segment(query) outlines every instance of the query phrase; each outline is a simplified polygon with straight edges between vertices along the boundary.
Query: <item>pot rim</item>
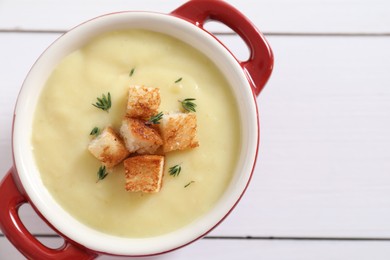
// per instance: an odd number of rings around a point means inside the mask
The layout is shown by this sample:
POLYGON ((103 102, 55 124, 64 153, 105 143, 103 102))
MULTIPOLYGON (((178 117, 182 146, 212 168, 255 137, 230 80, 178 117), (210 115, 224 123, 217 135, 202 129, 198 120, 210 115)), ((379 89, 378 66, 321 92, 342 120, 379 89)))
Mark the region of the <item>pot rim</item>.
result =
POLYGON ((19 179, 31 202, 43 217, 60 233, 76 243, 96 252, 118 255, 138 256, 143 255, 152 255, 170 251, 188 244, 205 235, 215 227, 228 215, 238 202, 245 191, 252 174, 256 160, 259 140, 259 130, 256 100, 248 80, 240 65, 227 49, 210 34, 190 22, 172 15, 159 13, 126 11, 104 15, 90 20, 74 28, 57 39, 38 59, 26 77, 19 94, 15 110, 13 133, 13 156, 19 179), (242 146, 234 175, 229 186, 212 210, 190 224, 180 229, 167 234, 149 238, 127 238, 110 235, 93 229, 75 219, 58 204, 44 185, 34 160, 30 139, 32 134, 24 129, 31 129, 33 115, 38 98, 46 80, 51 71, 61 59, 74 50, 80 47, 92 38, 107 31, 132 28, 145 29, 167 34, 181 40, 199 50, 215 63, 230 84, 238 106, 240 117, 242 146))

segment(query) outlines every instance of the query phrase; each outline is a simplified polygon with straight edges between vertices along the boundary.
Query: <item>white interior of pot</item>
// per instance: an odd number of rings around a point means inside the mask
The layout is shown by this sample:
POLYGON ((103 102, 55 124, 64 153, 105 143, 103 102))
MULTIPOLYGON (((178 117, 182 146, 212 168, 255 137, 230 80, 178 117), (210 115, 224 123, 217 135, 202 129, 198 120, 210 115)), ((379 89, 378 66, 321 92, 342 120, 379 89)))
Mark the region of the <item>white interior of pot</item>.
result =
POLYGON ((49 47, 33 66, 25 81, 17 102, 15 113, 13 144, 15 162, 22 184, 33 203, 43 216, 65 236, 86 247, 99 252, 121 255, 145 255, 165 252, 184 245, 205 234, 223 219, 238 201, 248 183, 256 156, 258 135, 256 105, 248 82, 244 75, 240 66, 227 50, 210 35, 192 24, 181 19, 169 15, 140 12, 126 12, 102 16, 82 24, 61 37, 49 47), (62 58, 82 46, 93 37, 104 32, 126 28, 135 28, 151 30, 167 34, 180 39, 198 49, 215 62, 230 83, 239 105, 239 111, 241 123, 241 136, 242 144, 235 173, 229 186, 222 197, 210 212, 182 229, 158 237, 138 239, 118 237, 99 232, 81 223, 66 212, 54 199, 41 181, 32 151, 31 138, 31 133, 34 111, 41 91, 52 70, 62 58))

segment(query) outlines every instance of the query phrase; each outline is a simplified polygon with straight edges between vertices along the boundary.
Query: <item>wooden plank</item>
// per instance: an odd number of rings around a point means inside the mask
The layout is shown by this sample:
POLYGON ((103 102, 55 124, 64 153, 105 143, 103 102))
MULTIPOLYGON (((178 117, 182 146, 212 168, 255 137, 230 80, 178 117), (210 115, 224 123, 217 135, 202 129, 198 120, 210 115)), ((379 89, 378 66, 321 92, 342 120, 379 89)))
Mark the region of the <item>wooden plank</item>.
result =
POLYGON ((390 38, 306 37, 268 37, 275 53, 275 69, 270 81, 258 99, 261 123, 261 145, 258 163, 252 184, 242 202, 234 213, 217 231, 225 235, 237 233, 252 234, 260 234, 266 236, 349 236, 390 237, 390 229, 387 223, 390 216, 390 202, 389 195, 390 179, 388 174, 390 170, 390 75, 387 71, 390 67, 390 38))
MULTIPOLYGON (((258 162, 251 185, 243 199, 227 220, 210 234, 214 236, 266 236, 323 237, 390 237, 390 201, 389 196, 390 178, 388 174, 390 167, 390 99, 389 76, 390 58, 390 37, 269 37, 276 58, 274 74, 258 100, 261 120, 261 147, 258 162)), ((20 84, 31 65, 39 54, 57 35, 49 34, 17 34, 1 33, 0 37, 3 47, 0 51, 0 82, 6 82, 2 86, 2 111, 0 119, 0 139, 1 177, 11 165, 10 134, 13 107, 20 84)), ((28 209, 22 214, 35 233, 50 233, 33 215, 32 211, 28 209)), ((233 38, 228 36, 222 39, 235 45, 233 38)))
MULTIPOLYGON (((228 2, 240 10, 246 15, 263 31, 267 33, 347 33, 390 34, 390 2, 385 0, 361 0, 349 1, 321 0, 313 1, 297 0, 293 1, 285 0, 263 0, 254 2, 249 0, 229 0, 228 2)), ((102 1, 84 0, 82 6, 78 0, 59 1, 47 0, 34 1, 24 0, 2 0, 0 7, 0 30, 67 30, 84 21, 103 14, 126 10, 141 10, 168 13, 185 2, 181 0, 167 1, 147 0, 130 2, 125 0, 109 1, 102 1)), ((210 26, 213 31, 227 31, 221 26, 210 26)))
MULTIPOLYGON (((372 260, 370 259, 383 260, 387 259, 390 252, 390 246, 388 242, 383 242, 377 241, 373 242, 361 241, 311 241, 289 240, 236 240, 232 239, 228 240, 215 240, 203 239, 184 248, 168 254, 152 257, 130 258, 136 260, 173 260, 186 259, 190 260, 201 259, 229 260, 244 259, 295 260, 293 259, 306 260, 310 260, 314 259, 319 260, 331 259, 336 260, 352 259, 357 260, 372 260)), ((3 237, 0 237, 0 258, 16 260, 22 260, 26 259, 3 237)), ((60 238, 39 238, 43 243, 50 247, 55 248, 61 245, 62 243, 60 238)), ((111 260, 130 259, 126 257, 108 256, 100 256, 98 260, 111 260)))

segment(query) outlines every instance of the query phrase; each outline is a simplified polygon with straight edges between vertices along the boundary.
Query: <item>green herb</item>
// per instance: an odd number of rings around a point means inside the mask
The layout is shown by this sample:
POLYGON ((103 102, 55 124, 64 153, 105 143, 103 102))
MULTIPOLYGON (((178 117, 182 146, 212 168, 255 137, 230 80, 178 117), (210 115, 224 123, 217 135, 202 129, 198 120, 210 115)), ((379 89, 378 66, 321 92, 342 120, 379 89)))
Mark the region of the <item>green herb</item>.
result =
POLYGON ((182 81, 182 77, 181 77, 174 82, 177 83, 181 81, 182 81))
POLYGON ((182 106, 186 111, 191 112, 196 112, 196 106, 197 106, 193 101, 197 100, 194 98, 187 98, 181 101, 180 99, 179 101, 182 105, 182 106))
POLYGON ((90 135, 98 136, 100 133, 100 129, 98 127, 94 127, 90 133, 90 135))
POLYGON ((146 123, 147 125, 156 124, 160 124, 160 122, 158 122, 162 119, 163 115, 163 112, 159 112, 159 113, 151 117, 146 123))
POLYGON ((174 177, 178 176, 180 174, 181 170, 181 166, 180 165, 176 165, 174 166, 169 168, 169 174, 174 177))
POLYGON ((98 178, 97 182, 104 179, 108 174, 107 170, 106 172, 106 167, 104 166, 100 166, 100 167, 97 173, 98 178))
POLYGON ((189 183, 184 186, 184 188, 186 188, 190 185, 196 181, 190 181, 189 183))
POLYGON ((102 98, 97 98, 98 101, 94 104, 91 104, 94 106, 105 111, 108 111, 111 107, 111 97, 110 92, 108 92, 107 96, 104 94, 102 94, 102 98))
POLYGON ((135 68, 132 68, 129 74, 129 78, 130 77, 134 74, 135 70, 135 68))

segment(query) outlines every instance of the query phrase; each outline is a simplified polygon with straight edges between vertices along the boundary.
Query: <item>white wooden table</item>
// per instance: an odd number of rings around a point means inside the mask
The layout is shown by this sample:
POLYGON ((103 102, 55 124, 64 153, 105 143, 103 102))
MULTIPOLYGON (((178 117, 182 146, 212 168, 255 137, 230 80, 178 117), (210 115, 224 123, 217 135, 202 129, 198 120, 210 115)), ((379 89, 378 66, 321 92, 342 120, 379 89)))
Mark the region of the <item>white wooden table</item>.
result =
MULTIPOLYGON (((228 1, 243 12, 264 32, 274 51, 275 65, 273 75, 258 99, 261 124, 261 144, 258 162, 251 185, 241 202, 227 220, 205 238, 183 249, 151 259, 389 259, 390 255, 390 2, 386 0, 320 0, 314 1, 292 0, 269 0, 255 1, 232 0, 228 1)), ((29 69, 43 50, 62 33, 83 21, 104 13, 123 10, 142 10, 168 13, 185 1, 171 1, 87 0, 82 2, 74 0, 63 1, 57 0, 0 0, 0 178, 12 166, 11 147, 11 125, 14 105, 21 85, 29 69)), ((40 220, 28 205, 21 208, 22 217, 30 231, 46 244, 55 247, 63 241, 40 220)), ((245 58, 247 54, 239 38, 220 26, 210 23, 209 28, 229 46, 238 57, 245 58)), ((25 259, 0 232, 0 259, 25 259)), ((103 256, 98 259, 124 259, 119 257, 103 256)))

